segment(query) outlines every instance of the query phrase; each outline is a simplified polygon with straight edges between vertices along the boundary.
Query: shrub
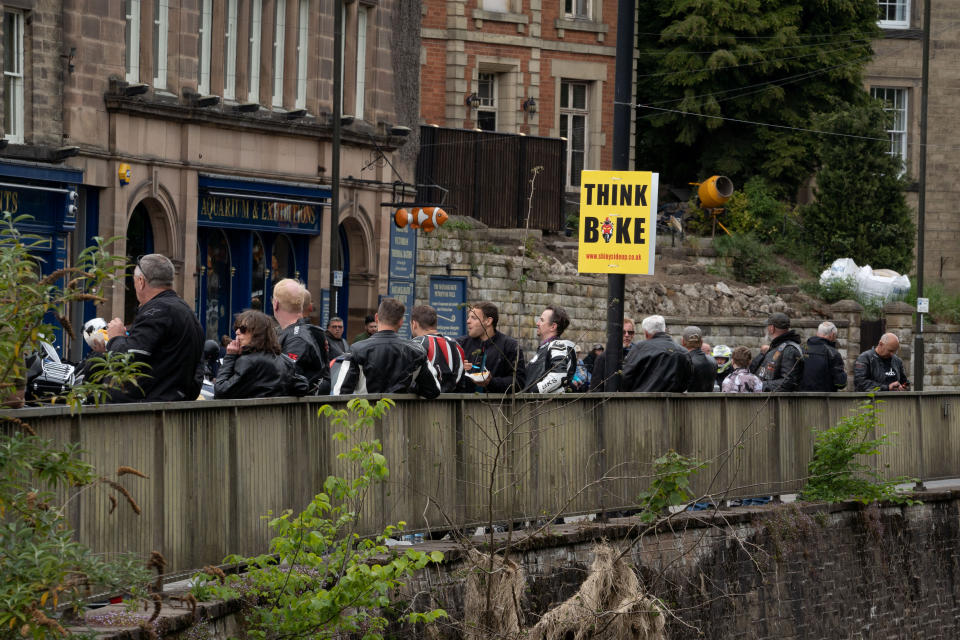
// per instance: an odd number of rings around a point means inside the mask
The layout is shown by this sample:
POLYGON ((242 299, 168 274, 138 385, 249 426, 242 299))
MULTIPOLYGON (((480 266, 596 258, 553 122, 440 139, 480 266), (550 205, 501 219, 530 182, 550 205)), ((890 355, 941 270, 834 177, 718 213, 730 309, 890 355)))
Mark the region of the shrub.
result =
POLYGON ((736 279, 751 285, 773 284, 783 284, 791 281, 792 277, 789 271, 777 263, 770 245, 762 242, 751 234, 738 234, 733 236, 719 235, 714 239, 714 246, 721 256, 731 259, 731 267, 733 275, 736 279))

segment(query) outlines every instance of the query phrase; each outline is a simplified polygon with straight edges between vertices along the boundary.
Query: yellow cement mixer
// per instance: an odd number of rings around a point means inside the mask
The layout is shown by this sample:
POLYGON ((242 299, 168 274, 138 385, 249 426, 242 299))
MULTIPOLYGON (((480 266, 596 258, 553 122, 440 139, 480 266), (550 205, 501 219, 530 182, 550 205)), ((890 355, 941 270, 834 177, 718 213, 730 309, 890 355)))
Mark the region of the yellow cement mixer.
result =
POLYGON ((709 210, 713 222, 711 237, 714 235, 717 225, 730 236, 729 230, 718 220, 718 215, 723 212, 722 207, 733 194, 734 188, 732 181, 728 177, 715 175, 700 183, 690 183, 698 187, 697 192, 702 207, 709 210))

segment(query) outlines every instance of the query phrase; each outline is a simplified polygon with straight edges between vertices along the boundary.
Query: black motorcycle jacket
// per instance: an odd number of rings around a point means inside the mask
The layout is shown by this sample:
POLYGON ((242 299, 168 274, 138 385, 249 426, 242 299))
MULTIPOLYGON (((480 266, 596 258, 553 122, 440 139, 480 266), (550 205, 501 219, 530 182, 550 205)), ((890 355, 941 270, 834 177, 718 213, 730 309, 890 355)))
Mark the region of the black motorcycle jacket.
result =
POLYGON ((316 387, 323 380, 329 380, 330 374, 325 341, 321 340, 318 344, 311 325, 304 319, 300 318, 294 323, 281 330, 278 335, 282 353, 295 362, 297 372, 305 377, 312 387, 316 387))
POLYGON ((713 392, 717 374, 717 368, 716 361, 710 356, 703 352, 699 347, 692 351, 688 351, 692 367, 692 373, 689 385, 686 391, 693 392, 713 392))
POLYGON ((293 361, 284 355, 261 352, 244 352, 238 355, 229 353, 225 356, 218 372, 214 386, 215 399, 235 399, 250 398, 277 397, 292 395, 304 395, 293 388, 295 384, 294 380, 295 366, 293 361))
POLYGON ((682 393, 688 389, 692 373, 692 365, 686 349, 678 344, 666 332, 659 332, 639 343, 634 344, 624 361, 620 389, 629 392, 675 392, 682 393))
POLYGON ((820 336, 811 336, 804 347, 803 370, 799 391, 806 391, 836 392, 844 388, 847 383, 847 375, 842 357, 836 348, 836 343, 820 336))
POLYGON ((772 339, 768 352, 759 354, 751 363, 750 370, 763 382, 763 392, 786 392, 798 390, 803 373, 803 354, 801 345, 802 336, 792 329, 772 339))
POLYGON ((905 386, 909 386, 909 381, 904 371, 902 360, 897 355, 893 354, 887 358, 881 358, 877 353, 874 347, 859 355, 854 365, 855 391, 861 392, 880 391, 888 391, 891 383, 898 382, 905 386))
POLYGON ((558 338, 554 338, 541 345, 532 359, 526 366, 525 377, 528 385, 523 391, 530 393, 563 393, 575 374, 577 365, 576 348, 574 343, 568 340, 558 338))
MULTIPOLYGON (((467 336, 459 337, 458 341, 464 352, 466 361, 472 364, 471 373, 489 371, 491 381, 482 389, 489 393, 505 393, 512 389, 519 391, 526 387, 525 362, 523 352, 516 340, 496 330, 493 336, 485 341, 467 336), (516 388, 512 387, 516 381, 516 388)), ((462 391, 473 392, 477 387, 470 378, 465 378, 462 391)))
POLYGON ((362 394, 415 393, 426 398, 437 398, 441 389, 438 375, 427 358, 426 351, 413 341, 402 338, 393 330, 380 330, 367 339, 351 345, 351 351, 338 357, 335 363, 331 381, 331 395, 362 394))

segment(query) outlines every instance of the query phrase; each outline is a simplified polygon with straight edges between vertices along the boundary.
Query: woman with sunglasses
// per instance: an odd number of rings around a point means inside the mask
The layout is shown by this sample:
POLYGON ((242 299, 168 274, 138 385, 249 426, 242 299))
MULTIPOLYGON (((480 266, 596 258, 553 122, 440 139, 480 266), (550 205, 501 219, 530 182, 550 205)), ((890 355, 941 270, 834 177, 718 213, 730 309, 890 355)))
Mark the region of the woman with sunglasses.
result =
POLYGON ((254 398, 293 395, 304 395, 300 391, 306 391, 306 380, 302 380, 303 390, 294 370, 294 361, 280 353, 280 347, 271 317, 259 311, 247 310, 237 315, 234 328, 236 337, 226 348, 226 353, 217 375, 214 387, 215 398, 254 398))

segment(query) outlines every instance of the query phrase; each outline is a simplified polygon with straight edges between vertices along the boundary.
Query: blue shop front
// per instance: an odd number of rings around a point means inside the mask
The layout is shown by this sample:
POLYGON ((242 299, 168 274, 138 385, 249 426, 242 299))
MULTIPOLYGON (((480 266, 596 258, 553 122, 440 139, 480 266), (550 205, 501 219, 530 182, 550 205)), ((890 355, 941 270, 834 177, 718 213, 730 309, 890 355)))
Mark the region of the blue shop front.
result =
MULTIPOLYGON (((45 275, 71 265, 71 234, 77 226, 78 202, 78 185, 82 183, 82 171, 61 166, 54 166, 36 163, 5 161, 0 163, 0 212, 8 213, 14 218, 24 217, 16 225, 21 232, 37 236, 37 241, 32 243, 31 253, 39 259, 41 272, 45 275)), ((51 317, 49 322, 57 327, 53 341, 59 352, 64 355, 64 342, 63 331, 51 317)))
POLYGON ((219 341, 221 336, 232 335, 233 315, 249 307, 271 313, 273 284, 284 278, 296 278, 307 284, 310 240, 322 233, 323 209, 330 202, 330 188, 301 184, 239 179, 227 176, 200 174, 198 182, 197 255, 197 281, 195 307, 208 339, 219 341))

